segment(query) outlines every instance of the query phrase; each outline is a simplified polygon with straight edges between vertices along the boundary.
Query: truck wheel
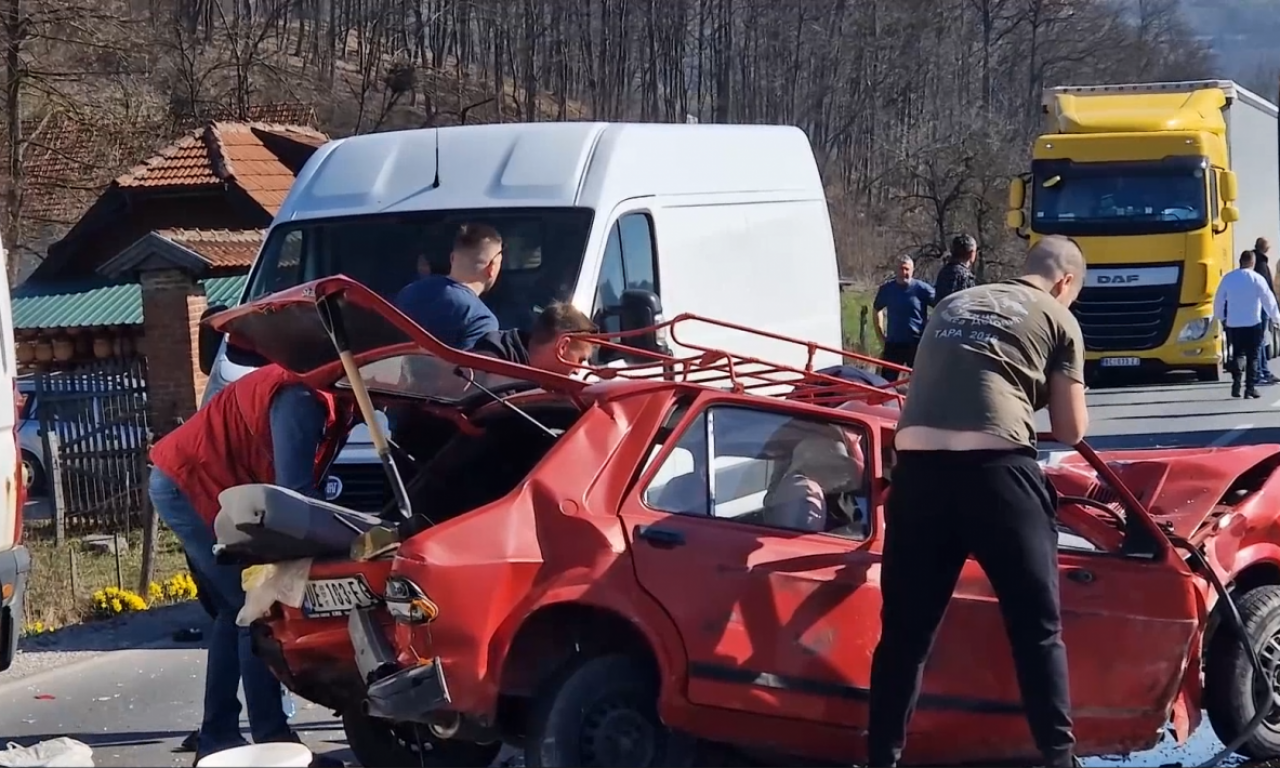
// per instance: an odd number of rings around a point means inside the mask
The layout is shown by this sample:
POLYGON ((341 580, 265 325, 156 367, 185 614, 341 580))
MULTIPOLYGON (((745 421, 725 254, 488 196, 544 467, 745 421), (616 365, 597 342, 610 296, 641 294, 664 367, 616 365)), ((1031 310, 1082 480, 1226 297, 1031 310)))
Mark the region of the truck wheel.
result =
MULTIPOLYGON (((1251 590, 1235 601, 1244 624, 1247 636, 1268 675, 1266 680, 1256 682, 1254 671, 1234 629, 1224 623, 1219 625, 1207 654, 1204 676, 1204 703, 1214 732, 1225 745, 1239 736, 1255 714, 1258 695, 1255 682, 1264 686, 1274 694, 1280 687, 1280 586, 1266 585, 1251 590)), ((1254 760, 1269 760, 1280 757, 1280 709, 1274 709, 1236 751, 1254 760)))
POLYGON ((428 728, 396 723, 371 717, 352 711, 343 713, 342 720, 348 744, 359 765, 365 768, 402 768, 406 766, 470 768, 486 768, 493 763, 502 747, 500 742, 485 744, 435 737, 428 728))
POLYGON ((533 703, 525 744, 525 767, 530 768, 555 768, 609 766, 666 766, 674 768, 693 765, 697 739, 670 730, 661 721, 657 712, 658 682, 654 673, 630 656, 612 655, 592 658, 571 667, 551 680, 539 693, 533 703))

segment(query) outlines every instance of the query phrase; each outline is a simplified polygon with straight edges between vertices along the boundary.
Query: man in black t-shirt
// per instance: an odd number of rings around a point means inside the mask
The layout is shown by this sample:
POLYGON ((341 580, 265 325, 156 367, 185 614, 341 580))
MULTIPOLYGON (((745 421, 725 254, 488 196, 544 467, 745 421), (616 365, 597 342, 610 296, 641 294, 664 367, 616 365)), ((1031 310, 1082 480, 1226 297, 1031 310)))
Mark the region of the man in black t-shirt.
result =
POLYGON ((971 269, 976 261, 977 251, 976 241, 971 236, 963 234, 955 237, 950 244, 950 260, 940 270, 935 280, 935 305, 948 295, 975 286, 977 281, 971 269))

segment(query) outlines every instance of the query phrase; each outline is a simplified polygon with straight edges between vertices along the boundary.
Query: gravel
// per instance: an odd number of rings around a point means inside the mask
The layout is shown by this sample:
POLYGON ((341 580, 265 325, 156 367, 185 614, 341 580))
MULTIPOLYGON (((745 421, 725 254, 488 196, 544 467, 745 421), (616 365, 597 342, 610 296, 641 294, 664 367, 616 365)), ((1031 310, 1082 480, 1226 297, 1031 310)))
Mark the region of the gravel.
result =
POLYGON ((209 623, 208 616, 195 601, 157 608, 108 620, 90 622, 20 639, 18 653, 12 667, 0 675, 0 685, 22 680, 39 673, 81 662, 109 652, 128 649, 154 647, 190 647, 195 643, 175 641, 174 633, 191 628, 205 629, 209 623))

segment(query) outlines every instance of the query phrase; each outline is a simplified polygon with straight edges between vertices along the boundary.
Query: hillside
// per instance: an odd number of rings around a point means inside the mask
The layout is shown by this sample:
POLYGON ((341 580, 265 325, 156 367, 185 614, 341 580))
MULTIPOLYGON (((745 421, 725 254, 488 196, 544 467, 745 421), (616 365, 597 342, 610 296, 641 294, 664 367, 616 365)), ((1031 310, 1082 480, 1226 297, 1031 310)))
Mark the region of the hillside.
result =
POLYGON ((0 26, 20 35, 21 62, 3 111, 5 152, 22 161, 9 166, 3 233, 13 249, 35 259, 109 179, 200 119, 246 117, 281 103, 305 107, 330 136, 459 122, 570 119, 786 124, 806 131, 826 184, 844 273, 854 278, 879 279, 898 254, 913 254, 929 272, 955 232, 968 232, 980 241, 980 272, 998 273, 1017 261, 1024 245, 1003 226, 1007 178, 1024 170, 1043 85, 1204 77, 1215 68, 1187 25, 1156 7, 1179 0, 1134 0, 1148 12, 1137 19, 1112 0, 621 0, 576 4, 552 0, 263 0, 245 3, 228 0, 45 0, 25 4, 26 24, 0 26), (19 132, 16 125, 61 126, 38 134, 19 132), (53 205, 36 200, 38 193, 68 198, 53 205))

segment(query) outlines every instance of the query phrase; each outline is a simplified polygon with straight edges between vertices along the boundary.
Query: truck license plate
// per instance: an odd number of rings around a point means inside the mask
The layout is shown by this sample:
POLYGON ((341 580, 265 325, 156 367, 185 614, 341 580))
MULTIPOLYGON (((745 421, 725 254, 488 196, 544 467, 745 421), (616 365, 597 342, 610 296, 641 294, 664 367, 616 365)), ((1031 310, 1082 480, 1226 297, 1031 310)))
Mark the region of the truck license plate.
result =
POLYGON ((307 583, 302 609, 305 616, 314 618, 338 616, 344 615, 355 609, 371 607, 378 603, 378 599, 362 576, 344 578, 312 580, 307 583))
POLYGON ((1103 367, 1138 367, 1140 364, 1140 359, 1136 357, 1111 357, 1101 359, 1099 364, 1103 367))

